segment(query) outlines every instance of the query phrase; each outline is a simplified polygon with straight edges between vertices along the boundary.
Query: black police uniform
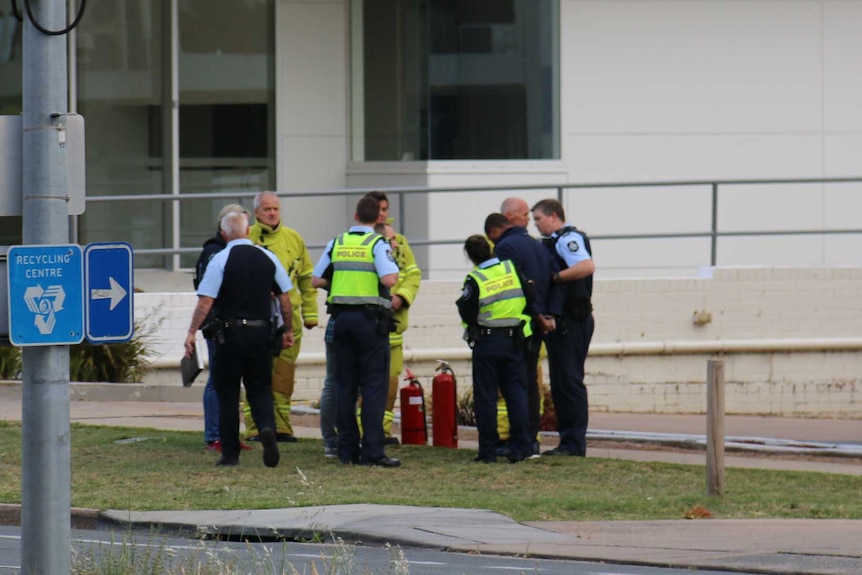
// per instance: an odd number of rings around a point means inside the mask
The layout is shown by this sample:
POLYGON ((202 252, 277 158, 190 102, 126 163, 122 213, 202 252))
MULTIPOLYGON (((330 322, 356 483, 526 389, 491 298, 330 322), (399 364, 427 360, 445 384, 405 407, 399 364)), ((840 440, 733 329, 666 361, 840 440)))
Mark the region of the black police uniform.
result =
MULTIPOLYGON (((588 395, 584 380, 585 370, 584 366, 594 329, 591 300, 593 280, 591 275, 585 278, 552 286, 554 290, 562 291, 564 295, 563 305, 555 330, 546 335, 545 340, 547 346, 552 398, 554 404, 560 440, 559 446, 552 450, 553 454, 586 456, 586 435, 588 424, 588 395)), ((567 225, 553 236, 543 241, 562 270, 569 267, 556 251, 557 243, 561 241, 567 250, 585 249, 588 254, 592 254, 589 238, 585 233, 567 225), (572 239, 571 232, 580 236, 581 242, 572 239)))
POLYGON ((219 332, 212 366, 213 380, 219 400, 219 422, 223 460, 230 461, 238 459, 240 450, 238 409, 241 379, 246 390, 246 399, 251 406, 252 414, 258 429, 275 429, 271 384, 272 366, 272 316, 271 293, 280 294, 290 289, 288 278, 287 285, 280 285, 276 280, 277 262, 245 238, 228 243, 225 249, 214 256, 199 289, 199 295, 210 295, 207 290, 218 289, 214 304, 219 332), (220 283, 209 277, 214 267, 223 273, 220 283))
MULTIPOLYGON (((496 461, 498 455, 504 456, 512 462, 520 461, 530 455, 532 440, 527 404, 528 370, 522 326, 506 327, 485 327, 479 325, 480 307, 480 289, 472 274, 466 277, 461 296, 456 302, 461 319, 467 327, 467 334, 473 349, 472 364, 474 407, 479 443, 478 455, 474 460, 488 463, 496 461), (505 400, 508 414, 510 434, 508 445, 498 450, 499 438, 497 427, 496 407, 498 390, 505 400)), ((476 270, 480 273, 495 266, 513 266, 512 262, 495 258, 482 263, 476 270)), ((533 298, 522 277, 516 271, 527 308, 531 305, 533 298)))
MULTIPOLYGON (((374 253, 383 239, 366 226, 360 225, 331 241, 315 268, 315 276, 330 279, 329 310, 335 322, 332 333, 330 350, 333 354, 338 455, 343 463, 396 467, 400 465, 399 460, 388 458, 384 451, 383 418, 387 400, 390 355, 389 340, 391 321, 389 290, 379 282, 377 261, 374 253), (334 247, 343 245, 359 240, 375 262, 342 262, 334 247), (353 289, 356 266, 364 267, 361 283, 374 294, 363 292, 361 298, 353 289), (357 401, 360 394, 362 398, 361 416, 362 428, 361 442, 359 429, 355 416, 357 401), (345 294, 339 291, 344 286, 345 294)), ((397 273, 398 269, 391 256, 388 251, 389 273, 397 273)))
POLYGON ((537 367, 541 344, 543 338, 541 325, 536 319, 538 315, 555 315, 560 311, 553 308, 550 297, 551 276, 559 270, 556 259, 552 259, 540 241, 530 236, 526 229, 520 226, 512 226, 504 231, 495 243, 495 254, 500 260, 508 259, 514 262, 522 278, 532 283, 534 300, 529 306, 529 314, 533 318, 532 323, 533 334, 530 343, 526 346, 527 376, 527 398, 530 423, 530 436, 535 441, 540 428, 541 416, 541 407, 537 367))

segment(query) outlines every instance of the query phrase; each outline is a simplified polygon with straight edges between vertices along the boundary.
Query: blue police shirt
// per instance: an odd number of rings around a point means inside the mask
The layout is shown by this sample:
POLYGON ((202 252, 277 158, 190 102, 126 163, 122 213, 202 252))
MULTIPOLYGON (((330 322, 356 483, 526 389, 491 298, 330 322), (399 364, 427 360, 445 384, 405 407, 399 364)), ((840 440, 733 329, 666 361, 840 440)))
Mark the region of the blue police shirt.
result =
MULTIPOLYGON (((254 245, 247 237, 230 241, 224 249, 214 255, 207 266, 205 274, 198 287, 197 295, 216 299, 219 294, 224 275, 225 265, 232 247, 238 245, 254 245)), ((275 281, 281 289, 283 294, 293 289, 293 285, 285 268, 274 254, 256 245, 275 265, 275 281)))
MULTIPOLYGON (((399 270, 388 242, 382 241, 377 241, 373 247, 374 263, 378 276, 379 277, 391 274, 397 274, 399 270)), ((323 252, 314 269, 313 273, 314 277, 323 278, 325 273, 331 262, 330 255, 335 238, 328 242, 323 252)), ((373 229, 369 226, 355 225, 350 228, 348 232, 375 233, 373 229)))
MULTIPOLYGON (((592 258, 586 247, 583 235, 571 229, 559 237, 556 231, 551 237, 556 239, 555 248, 556 252, 566 263, 568 268, 582 261, 592 258)), ((565 223, 565 227, 571 225, 565 223)))

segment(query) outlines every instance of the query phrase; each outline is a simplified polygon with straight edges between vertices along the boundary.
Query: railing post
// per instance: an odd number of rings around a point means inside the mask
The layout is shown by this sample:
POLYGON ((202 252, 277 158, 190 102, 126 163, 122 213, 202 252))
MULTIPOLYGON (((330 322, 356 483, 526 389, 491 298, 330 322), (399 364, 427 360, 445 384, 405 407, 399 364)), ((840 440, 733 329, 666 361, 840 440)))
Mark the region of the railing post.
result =
POLYGON ((716 182, 711 183, 712 189, 711 238, 711 248, 710 265, 714 268, 717 264, 718 214, 718 183, 716 182))
POLYGON ((720 360, 709 360, 707 378, 707 463, 706 467, 707 479, 707 496, 721 496, 724 492, 724 445, 725 437, 724 414, 724 362, 720 360))
POLYGON ((403 236, 405 233, 405 215, 406 211, 404 203, 404 196, 403 192, 397 192, 398 196, 398 215, 399 213, 398 222, 398 230, 403 236))

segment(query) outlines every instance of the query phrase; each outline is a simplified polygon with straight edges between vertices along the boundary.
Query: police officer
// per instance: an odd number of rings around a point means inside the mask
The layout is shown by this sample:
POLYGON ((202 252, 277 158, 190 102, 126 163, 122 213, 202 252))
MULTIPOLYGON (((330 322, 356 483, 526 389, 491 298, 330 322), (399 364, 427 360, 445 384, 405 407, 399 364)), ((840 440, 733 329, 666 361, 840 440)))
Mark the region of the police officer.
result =
MULTIPOLYGON (((404 333, 409 325, 409 309, 417 297, 421 279, 421 272, 406 237, 396 232, 389 225, 389 234, 385 236, 389 241, 399 271, 398 280, 391 291, 391 304, 395 328, 389 335, 390 357, 389 385, 384 420, 385 444, 390 445, 397 445, 400 441, 390 432, 395 415, 394 407, 398 393, 399 378, 403 367, 403 343, 404 333)), ((393 219, 389 217, 389 203, 387 195, 380 191, 373 191, 366 194, 379 202, 380 209, 376 224, 390 225, 393 219)))
MULTIPOLYGON (((295 386, 296 361, 300 351, 303 328, 312 329, 318 325, 317 293, 311 282, 313 266, 305 242, 298 232, 284 225, 281 219, 279 198, 273 192, 263 191, 254 197, 254 211, 256 222, 249 230, 249 239, 276 255, 287 271, 294 286, 290 293, 293 312, 294 346, 284 349, 272 361, 272 386, 277 438, 278 442, 297 442, 290 420, 292 396, 295 386)), ((252 440, 260 439, 247 401, 243 407, 247 439, 252 440)))
POLYGON ((560 442, 557 448, 544 452, 542 456, 586 456, 586 434, 588 423, 588 396, 584 381, 584 366, 594 329, 591 301, 594 267, 589 239, 586 234, 566 222, 563 206, 557 199, 544 199, 535 204, 532 209, 534 223, 541 234, 546 237, 545 244, 559 264, 561 271, 553 273, 552 283, 565 294, 561 312, 556 321, 556 329, 546 337, 549 361, 551 389, 557 420, 560 442))
POLYGON ((479 449, 474 461, 489 463, 496 461, 498 455, 505 457, 514 463, 529 456, 532 440, 529 434, 529 420, 527 404, 527 364, 524 341, 531 336, 530 317, 524 312, 528 306, 528 297, 513 261, 492 257, 491 246, 482 235, 473 235, 466 240, 464 250, 476 267, 465 279, 462 294, 456 303, 473 349, 472 368, 474 404, 479 443, 479 449), (496 423, 496 404, 498 387, 506 402, 510 425, 510 436, 507 447, 498 449, 498 435, 496 423))
POLYGON ((328 243, 314 270, 313 286, 330 290, 327 299, 331 316, 335 319, 330 349, 334 356, 334 372, 338 456, 344 464, 356 463, 386 467, 399 467, 401 461, 387 457, 384 451, 383 418, 388 388, 389 360, 389 336, 391 324, 391 308, 389 290, 397 281, 399 271, 387 241, 373 230, 379 211, 379 203, 375 198, 363 197, 357 204, 354 218, 357 224, 328 243), (361 417, 363 432, 361 444, 355 412, 359 394, 363 397, 361 417))
MULTIPOLYGON (((221 445, 219 431, 219 407, 217 394, 212 379, 212 370, 210 369, 203 393, 204 425, 204 439, 208 451, 221 452, 221 445)), ((196 264, 193 282, 195 290, 197 290, 209 263, 214 255, 224 249, 227 243, 226 234, 220 228, 221 219, 231 211, 248 213, 244 207, 238 204, 228 204, 222 208, 218 216, 216 224, 217 229, 215 235, 205 241, 196 264)), ((211 338, 205 338, 208 351, 208 365, 212 366, 215 350, 215 340, 211 338)), ((241 444, 242 449, 251 449, 247 445, 241 444)))
MULTIPOLYGON (((514 261, 519 274, 533 285, 534 300, 529 309, 533 334, 526 347, 527 373, 527 393, 531 443, 531 456, 539 454, 538 434, 541 420, 538 369, 539 352, 543 334, 554 329, 550 295, 551 275, 549 271, 557 262, 552 260, 541 242, 531 237, 524 226, 513 224, 505 214, 495 213, 485 217, 485 235, 495 243, 494 253, 498 259, 514 261)), ((524 202, 524 209, 529 210, 524 202)))
POLYGON ((223 250, 214 255, 198 288, 199 297, 185 342, 186 357, 190 357, 194 347, 195 334, 215 305, 215 337, 217 344, 211 368, 219 403, 220 418, 219 423, 222 454, 216 465, 233 466, 238 464, 240 451, 238 406, 241 380, 245 386, 247 399, 250 403, 255 421, 260 431, 264 464, 269 467, 276 467, 280 458, 276 438, 271 391, 272 324, 271 309, 271 293, 275 293, 279 299, 283 321, 287 327, 280 343, 285 347, 293 346, 292 318, 289 294, 292 285, 286 271, 275 256, 252 244, 248 237, 248 219, 245 213, 233 211, 225 215, 219 224, 229 242, 223 250))

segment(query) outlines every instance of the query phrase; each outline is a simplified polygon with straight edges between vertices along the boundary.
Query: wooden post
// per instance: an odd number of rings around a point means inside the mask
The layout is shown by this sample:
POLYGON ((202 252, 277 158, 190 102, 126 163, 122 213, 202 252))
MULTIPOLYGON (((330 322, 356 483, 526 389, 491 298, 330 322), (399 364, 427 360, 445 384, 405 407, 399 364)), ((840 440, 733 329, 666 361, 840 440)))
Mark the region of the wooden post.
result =
POLYGON ((725 413, 724 362, 720 360, 708 360, 707 387, 707 496, 721 496, 724 492, 724 450, 725 430, 724 417, 725 413))

